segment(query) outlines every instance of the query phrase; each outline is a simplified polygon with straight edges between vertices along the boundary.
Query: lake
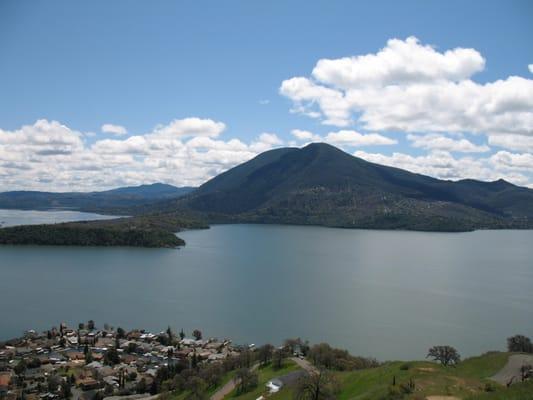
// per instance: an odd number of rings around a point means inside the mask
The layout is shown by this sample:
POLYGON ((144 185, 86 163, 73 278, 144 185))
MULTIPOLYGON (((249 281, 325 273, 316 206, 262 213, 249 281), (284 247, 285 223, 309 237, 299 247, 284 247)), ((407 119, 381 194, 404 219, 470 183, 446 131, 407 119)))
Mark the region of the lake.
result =
POLYGON ((230 338, 239 343, 280 343, 284 338, 300 336, 314 342, 325 341, 360 355, 373 356, 381 360, 423 358, 431 345, 452 344, 465 356, 505 348, 505 338, 517 333, 533 336, 533 231, 480 231, 468 233, 434 233, 337 229, 316 227, 264 225, 217 225, 210 229, 179 233, 188 244, 180 249, 101 248, 16 246, 0 246, 0 338, 14 337, 31 328, 40 330, 63 321, 72 324, 93 318, 99 326, 106 322, 129 329, 139 327, 161 332, 169 325, 177 331, 182 328, 188 333, 199 327, 206 337, 230 338))
POLYGON ((108 216, 91 213, 67 210, 46 211, 30 210, 12 210, 0 209, 0 227, 5 227, 18 225, 39 224, 51 224, 65 222, 108 219, 113 218, 118 218, 115 216, 108 216))

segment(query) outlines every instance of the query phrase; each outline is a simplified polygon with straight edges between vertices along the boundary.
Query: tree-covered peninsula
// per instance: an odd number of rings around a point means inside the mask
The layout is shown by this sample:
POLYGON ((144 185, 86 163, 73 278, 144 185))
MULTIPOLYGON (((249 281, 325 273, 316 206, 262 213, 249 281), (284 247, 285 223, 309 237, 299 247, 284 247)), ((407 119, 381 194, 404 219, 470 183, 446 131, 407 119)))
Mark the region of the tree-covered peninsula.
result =
POLYGON ((186 243, 174 233, 184 229, 203 228, 208 227, 203 222, 170 214, 164 215, 155 215, 99 221, 76 222, 44 225, 29 225, 10 227, 0 229, 0 244, 25 245, 59 245, 82 246, 119 246, 176 248, 186 243))

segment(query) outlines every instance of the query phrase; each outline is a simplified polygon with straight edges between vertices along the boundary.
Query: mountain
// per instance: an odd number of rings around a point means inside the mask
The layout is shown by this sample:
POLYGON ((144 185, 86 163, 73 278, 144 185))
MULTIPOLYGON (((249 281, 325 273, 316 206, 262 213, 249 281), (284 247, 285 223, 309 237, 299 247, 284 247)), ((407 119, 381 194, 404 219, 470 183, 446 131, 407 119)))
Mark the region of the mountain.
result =
POLYGON ((114 213, 119 213, 126 207, 138 206, 160 200, 175 199, 191 192, 195 189, 191 187, 176 187, 168 184, 154 183, 154 184, 129 187, 124 187, 106 191, 81 193, 77 192, 66 192, 60 193, 32 191, 13 191, 0 193, 0 208, 11 209, 73 209, 83 211, 114 213))
POLYGON ((321 143, 314 143, 302 148, 285 148, 268 151, 247 162, 225 172, 205 183, 196 190, 183 198, 162 203, 157 207, 167 211, 174 209, 195 212, 206 217, 209 222, 244 222, 310 224, 343 227, 459 231, 487 228, 533 228, 533 190, 513 185, 505 181, 483 182, 472 180, 451 181, 441 180, 395 168, 372 163, 348 154, 333 146, 321 143))

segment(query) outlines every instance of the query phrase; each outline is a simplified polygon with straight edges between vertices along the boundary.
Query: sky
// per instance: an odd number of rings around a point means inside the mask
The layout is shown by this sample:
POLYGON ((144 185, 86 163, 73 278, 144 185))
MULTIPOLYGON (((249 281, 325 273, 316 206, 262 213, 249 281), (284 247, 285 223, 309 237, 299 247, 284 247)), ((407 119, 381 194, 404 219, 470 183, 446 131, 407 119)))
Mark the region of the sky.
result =
POLYGON ((360 158, 444 179, 472 178, 488 181, 504 179, 533 189, 533 2, 529 1, 321 1, 226 1, 46 0, 36 1, 0 0, 0 190, 88 191, 159 182, 183 186, 196 185, 269 149, 286 146, 300 147, 315 141, 330 143, 360 158))

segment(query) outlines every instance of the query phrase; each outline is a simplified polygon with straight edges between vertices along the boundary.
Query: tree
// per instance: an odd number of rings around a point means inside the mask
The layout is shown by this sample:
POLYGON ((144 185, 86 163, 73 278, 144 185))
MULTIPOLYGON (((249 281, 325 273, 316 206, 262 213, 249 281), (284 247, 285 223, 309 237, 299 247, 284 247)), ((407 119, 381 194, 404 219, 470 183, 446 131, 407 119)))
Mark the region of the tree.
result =
POLYGON ((71 387, 69 383, 65 381, 62 381, 61 384, 61 391, 63 398, 68 399, 71 397, 72 397, 71 387))
POLYGON ((188 400, 203 400, 207 399, 206 390, 206 384, 204 380, 196 376, 192 376, 188 381, 186 386, 189 391, 189 395, 185 398, 188 400))
POLYGON ((107 350, 104 354, 104 363, 108 365, 115 365, 120 363, 120 358, 117 349, 112 347, 107 350))
POLYGON ((95 324, 93 320, 89 320, 87 326, 88 330, 92 330, 91 331, 95 329, 95 324))
POLYGON ((90 350, 86 344, 86 350, 87 350, 84 355, 85 355, 85 363, 88 364, 92 362, 93 360, 92 352, 90 350))
POLYGON ((148 389, 146 380, 147 379, 143 378, 138 382, 136 389, 137 392, 140 393, 145 393, 147 390, 148 389))
POLYGON ((221 366, 215 363, 213 363, 208 365, 200 370, 199 375, 205 382, 208 388, 214 388, 219 385, 222 379, 223 371, 221 366))
POLYGON ((247 348, 245 349, 239 353, 237 363, 240 368, 244 368, 244 367, 248 368, 251 367, 253 360, 253 355, 251 351, 247 348))
POLYGON ((509 352, 518 352, 533 353, 533 345, 530 339, 523 335, 515 335, 507 339, 507 346, 509 352))
POLYGON ((241 368, 236 372, 237 388, 237 393, 242 394, 248 392, 252 390, 258 386, 258 374, 254 371, 248 368, 241 368))
POLYGON ((131 353, 135 353, 137 350, 137 344, 133 342, 130 342, 129 344, 128 342, 128 346, 126 351, 131 354, 131 353))
POLYGON ((173 336, 174 336, 170 326, 169 325, 166 332, 168 337, 168 341, 169 345, 172 345, 173 341, 173 336))
POLYGON ((286 354, 285 349, 281 348, 279 349, 278 349, 273 352, 272 361, 272 367, 275 369, 280 369, 282 368, 284 363, 284 359, 286 358, 286 354))
POLYGON ((181 329, 179 335, 181 340, 183 340, 185 337, 186 336, 183 330, 184 329, 181 329))
POLYGON ((121 339, 125 338, 126 334, 124 329, 120 327, 118 327, 117 330, 117 338, 121 339))
POLYGON ((319 371, 308 374, 299 379, 296 385, 294 393, 294 398, 297 400, 323 400, 334 399, 339 390, 339 385, 334 376, 330 372, 323 370, 319 370, 319 371))
POLYGON ((82 322, 81 321, 78 325, 78 329, 80 330, 84 330, 85 328, 85 324, 82 322))
POLYGON ((258 357, 260 362, 263 366, 267 364, 271 361, 273 354, 274 350, 274 346, 270 344, 265 344, 258 349, 258 357))
POLYGON ((19 376, 23 374, 26 371, 27 365, 25 360, 21 360, 13 369, 16 375, 17 374, 19 376))
POLYGON ((202 332, 200 330, 196 329, 195 329, 192 334, 195 339, 197 340, 201 340, 202 338, 202 332))
POLYGON ((437 361, 441 362, 441 364, 445 366, 458 364, 460 361, 460 356, 457 350, 451 346, 445 345, 447 346, 435 346, 429 349, 428 353, 426 358, 430 357, 437 361))
POLYGON ((50 375, 48 378, 48 390, 51 392, 56 392, 59 387, 61 382, 60 378, 56 375, 50 375))

